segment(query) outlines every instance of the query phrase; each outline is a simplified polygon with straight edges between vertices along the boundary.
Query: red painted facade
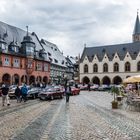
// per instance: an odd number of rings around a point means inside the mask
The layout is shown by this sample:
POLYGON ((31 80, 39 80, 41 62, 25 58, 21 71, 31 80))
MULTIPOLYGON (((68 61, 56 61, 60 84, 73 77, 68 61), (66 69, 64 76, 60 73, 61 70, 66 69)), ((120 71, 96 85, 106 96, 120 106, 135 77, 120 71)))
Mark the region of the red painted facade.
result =
POLYGON ((40 83, 48 83, 50 78, 50 62, 42 60, 38 60, 34 58, 30 58, 26 57, 18 56, 10 54, 6 54, 2 53, 1 55, 0 53, 0 83, 5 82, 8 84, 17 84, 21 85, 24 82, 28 84, 40 83))

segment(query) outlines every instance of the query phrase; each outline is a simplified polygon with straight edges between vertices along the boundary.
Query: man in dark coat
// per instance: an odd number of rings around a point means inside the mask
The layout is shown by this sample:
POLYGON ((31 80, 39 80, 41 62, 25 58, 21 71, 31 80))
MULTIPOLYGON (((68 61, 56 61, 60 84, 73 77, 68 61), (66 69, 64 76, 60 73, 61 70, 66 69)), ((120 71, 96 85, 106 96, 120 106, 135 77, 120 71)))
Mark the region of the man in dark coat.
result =
POLYGON ((2 106, 6 105, 5 104, 5 100, 8 106, 10 105, 8 93, 9 89, 7 85, 3 84, 1 89, 2 97, 2 106))
POLYGON ((19 102, 21 102, 21 91, 18 85, 17 84, 17 88, 15 90, 15 95, 17 100, 17 104, 19 102))

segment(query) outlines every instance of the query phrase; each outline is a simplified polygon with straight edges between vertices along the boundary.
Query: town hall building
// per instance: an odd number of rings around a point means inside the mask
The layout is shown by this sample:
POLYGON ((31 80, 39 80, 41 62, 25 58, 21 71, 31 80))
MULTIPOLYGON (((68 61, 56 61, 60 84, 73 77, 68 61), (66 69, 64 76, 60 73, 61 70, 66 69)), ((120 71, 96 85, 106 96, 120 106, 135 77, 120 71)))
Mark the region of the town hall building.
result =
POLYGON ((122 83, 123 79, 127 78, 127 77, 140 74, 140 25, 138 13, 137 15, 135 25, 132 37, 132 43, 121 44, 92 47, 85 47, 82 54, 80 62, 80 82, 83 83, 88 83, 90 82, 96 84, 108 84, 106 85, 113 84, 118 84, 122 83))

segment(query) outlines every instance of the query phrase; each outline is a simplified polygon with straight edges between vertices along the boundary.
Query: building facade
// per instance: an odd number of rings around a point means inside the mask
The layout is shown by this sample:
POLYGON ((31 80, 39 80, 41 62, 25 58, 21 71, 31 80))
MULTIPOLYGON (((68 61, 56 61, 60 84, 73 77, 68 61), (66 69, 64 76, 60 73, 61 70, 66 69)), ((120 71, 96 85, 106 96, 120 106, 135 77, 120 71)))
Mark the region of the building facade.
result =
POLYGON ((50 62, 44 49, 37 36, 33 31, 33 33, 29 33, 27 27, 27 32, 16 27, 7 24, 2 22, 0 22, 0 83, 4 82, 10 85, 11 84, 20 84, 24 82, 28 84, 34 84, 40 82, 48 84, 50 77, 50 62))
POLYGON ((58 48, 57 45, 54 44, 50 42, 43 39, 42 38, 41 43, 43 46, 46 52, 47 52, 48 58, 49 59, 51 63, 50 68, 50 79, 51 83, 58 84, 62 84, 64 81, 64 75, 65 77, 67 67, 66 62, 65 56, 63 54, 58 48))
POLYGON ((132 37, 132 43, 120 44, 103 46, 93 47, 85 47, 82 54, 80 61, 80 82, 83 83, 88 83, 90 82, 96 84, 108 84, 106 85, 113 84, 120 84, 123 80, 124 79, 130 76, 136 75, 140 75, 140 28, 139 17, 137 14, 134 30, 132 37))

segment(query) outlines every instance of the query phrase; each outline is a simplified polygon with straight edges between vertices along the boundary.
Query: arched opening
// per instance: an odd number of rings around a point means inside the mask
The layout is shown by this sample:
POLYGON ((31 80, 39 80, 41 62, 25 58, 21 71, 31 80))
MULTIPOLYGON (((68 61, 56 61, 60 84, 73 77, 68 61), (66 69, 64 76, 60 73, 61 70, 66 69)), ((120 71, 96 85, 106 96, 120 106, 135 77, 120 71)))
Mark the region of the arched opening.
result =
POLYGON ((16 84, 15 85, 19 84, 20 80, 20 78, 18 74, 14 74, 12 78, 12 84, 16 84))
POLYGON ((88 65, 86 63, 84 66, 84 73, 88 73, 88 65))
POLYGON ((82 81, 83 81, 83 84, 88 84, 90 81, 88 77, 84 77, 82 81))
POLYGON ((108 64, 106 63, 104 63, 103 68, 103 72, 108 72, 108 64))
POLYGON ((3 75, 2 78, 2 82, 6 83, 6 84, 10 85, 11 80, 11 76, 7 73, 3 75))
POLYGON ((118 85, 122 83, 122 79, 118 76, 116 76, 115 78, 114 76, 113 83, 114 84, 118 85))
POLYGON ((109 85, 110 85, 111 81, 110 83, 110 78, 106 76, 102 79, 102 84, 109 85))
POLYGON ((46 85, 48 82, 48 77, 46 76, 43 77, 43 81, 46 85))
POLYGON ((140 60, 137 64, 137 71, 140 71, 140 60))
POLYGON ((21 83, 26 83, 27 85, 27 76, 26 75, 22 75, 21 79, 21 83))
POLYGON ((93 72, 98 72, 98 66, 99 65, 95 64, 93 66, 93 72))
POLYGON ((130 72, 131 71, 131 67, 130 62, 126 62, 125 65, 125 70, 126 72, 130 72))
POLYGON ((33 84, 34 86, 35 82, 35 76, 31 75, 33 76, 30 76, 29 80, 29 84, 33 84))
POLYGON ((129 75, 125 77, 127 78, 131 76, 129 76, 129 75))
POLYGON ((96 84, 100 85, 100 79, 97 77, 93 77, 92 82, 94 83, 92 84, 96 84))
POLYGON ((114 63, 114 72, 119 72, 119 64, 118 63, 114 63))

